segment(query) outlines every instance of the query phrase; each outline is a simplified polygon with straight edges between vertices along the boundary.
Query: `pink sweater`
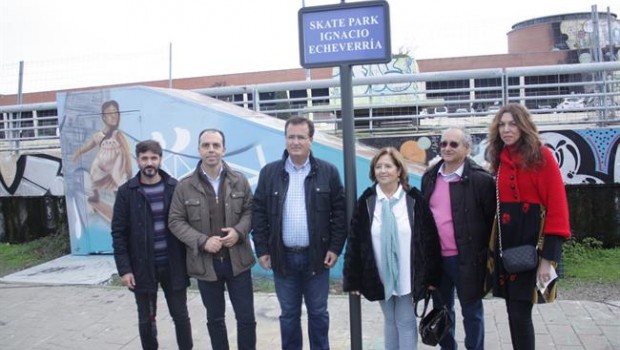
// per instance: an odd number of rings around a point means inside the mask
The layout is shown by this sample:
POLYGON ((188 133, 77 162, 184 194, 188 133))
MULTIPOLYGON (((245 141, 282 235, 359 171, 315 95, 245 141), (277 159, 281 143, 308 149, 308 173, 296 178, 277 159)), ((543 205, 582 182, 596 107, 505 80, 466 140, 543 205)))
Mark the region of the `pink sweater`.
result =
MULTIPOLYGON (((455 239, 454 228, 451 210, 451 203, 449 189, 449 182, 446 181, 443 176, 438 175, 434 190, 430 199, 430 206, 438 231, 441 247, 441 255, 445 257, 458 255, 458 250, 455 239)), ((459 177, 455 177, 450 182, 459 181, 459 177)))

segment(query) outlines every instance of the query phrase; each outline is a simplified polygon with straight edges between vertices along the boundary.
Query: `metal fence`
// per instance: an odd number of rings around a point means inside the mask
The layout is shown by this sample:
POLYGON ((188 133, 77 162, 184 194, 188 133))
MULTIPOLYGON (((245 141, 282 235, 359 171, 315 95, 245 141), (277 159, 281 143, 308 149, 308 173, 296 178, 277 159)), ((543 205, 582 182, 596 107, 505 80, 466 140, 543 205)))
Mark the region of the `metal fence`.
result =
MULTIPOLYGON (((356 132, 365 135, 370 134, 432 132, 447 125, 458 125, 475 129, 486 128, 496 110, 503 104, 515 102, 524 104, 530 109, 539 127, 554 126, 574 127, 579 126, 602 127, 616 125, 620 122, 620 62, 456 71, 412 74, 393 74, 371 77, 353 77, 353 94, 356 132)), ((340 79, 335 77, 332 79, 198 89, 194 91, 203 94, 282 119, 295 115, 312 118, 320 129, 335 133, 340 133, 340 79)), ((56 103, 0 106, 0 151, 20 152, 60 147, 56 103)))

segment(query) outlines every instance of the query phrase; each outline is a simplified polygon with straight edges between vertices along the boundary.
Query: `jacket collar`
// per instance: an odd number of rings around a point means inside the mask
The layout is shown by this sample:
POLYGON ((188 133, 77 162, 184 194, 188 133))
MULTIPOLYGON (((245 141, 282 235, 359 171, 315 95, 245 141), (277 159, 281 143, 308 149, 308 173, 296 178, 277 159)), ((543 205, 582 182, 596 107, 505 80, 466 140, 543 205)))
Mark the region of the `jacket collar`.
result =
MULTIPOLYGON (((230 166, 226 162, 222 160, 222 168, 221 177, 220 181, 226 181, 235 182, 237 179, 235 172, 231 170, 230 166)), ((194 171, 190 176, 192 182, 196 187, 201 188, 200 182, 200 176, 204 175, 202 172, 201 165, 202 161, 198 161, 197 165, 194 171)))
MULTIPOLYGON (((464 158, 463 171, 461 175, 461 180, 465 181, 470 178, 470 173, 473 171, 484 170, 478 164, 469 157, 464 158)), ((441 160, 436 164, 432 168, 428 170, 434 182, 438 176, 438 172, 445 161, 441 160)))

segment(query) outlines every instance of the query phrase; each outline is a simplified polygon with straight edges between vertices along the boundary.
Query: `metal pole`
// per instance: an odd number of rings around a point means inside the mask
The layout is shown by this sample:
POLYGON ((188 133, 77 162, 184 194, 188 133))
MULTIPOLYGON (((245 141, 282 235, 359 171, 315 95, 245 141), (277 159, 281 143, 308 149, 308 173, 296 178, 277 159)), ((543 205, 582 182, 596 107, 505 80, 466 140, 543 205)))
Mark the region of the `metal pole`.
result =
MULTIPOLYGON (((306 80, 311 80, 311 73, 310 69, 306 68, 304 70, 304 75, 306 80)), ((302 8, 305 8, 305 0, 302 0, 302 8)))
POLYGON ((169 80, 168 87, 171 88, 172 88, 172 44, 170 41, 169 46, 169 80))
MULTIPOLYGON (((21 105, 23 101, 23 96, 22 92, 23 86, 23 77, 24 65, 24 61, 20 61, 19 64, 19 70, 18 85, 17 104, 21 105)), ((17 112, 20 113, 22 112, 17 112)))
POLYGON ((602 50, 600 40, 600 24, 598 11, 596 5, 592 5, 593 21, 593 34, 594 47, 596 51, 596 55, 597 59, 596 62, 602 62, 603 60, 602 50))
POLYGON ((614 48, 612 33, 612 19, 609 5, 607 8, 607 17, 608 37, 608 48, 610 57, 610 61, 615 61, 616 59, 614 48))
MULTIPOLYGON (((15 140, 13 143, 14 149, 18 150, 20 146, 21 133, 21 122, 22 114, 21 109, 17 112, 17 117, 14 121, 12 126, 15 130, 12 132, 12 136, 15 140), (17 129, 18 126, 20 129, 17 129)), ((17 97, 17 104, 21 106, 23 102, 23 85, 24 65, 24 61, 20 61, 19 64, 18 92, 17 97)))
MULTIPOLYGON (((340 72, 341 97, 342 109, 343 145, 345 180, 346 208, 346 223, 350 223, 353 215, 353 210, 356 203, 357 195, 356 191, 357 185, 356 186, 355 151, 354 116, 353 109, 352 69, 350 65, 340 65, 340 72)), ((361 307, 360 296, 351 294, 349 295, 350 323, 351 350, 362 350, 361 313, 361 307)), ((347 235, 349 235, 350 225, 346 225, 347 235)))

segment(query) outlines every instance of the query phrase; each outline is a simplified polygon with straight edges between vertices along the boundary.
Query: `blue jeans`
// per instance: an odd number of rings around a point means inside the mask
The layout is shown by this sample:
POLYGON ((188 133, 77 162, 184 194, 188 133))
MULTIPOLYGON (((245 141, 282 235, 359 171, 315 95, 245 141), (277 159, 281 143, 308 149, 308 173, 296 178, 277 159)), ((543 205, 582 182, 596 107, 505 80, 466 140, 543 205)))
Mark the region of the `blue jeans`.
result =
POLYGON ((301 317, 302 297, 305 302, 308 315, 308 328, 310 349, 317 350, 329 350, 328 332, 329 328, 329 316, 327 308, 327 302, 329 286, 329 269, 315 275, 311 270, 309 262, 309 252, 297 253, 286 252, 286 276, 274 274, 275 289, 281 310, 280 325, 282 350, 295 350, 302 349, 302 338, 301 317))
MULTIPOLYGON (((458 271, 459 267, 459 258, 457 254, 456 256, 442 257, 443 272, 439 288, 442 300, 447 306, 450 311, 450 315, 452 322, 452 326, 449 333, 445 336, 439 344, 443 350, 448 350, 457 349, 457 343, 455 339, 455 318, 454 303, 455 299, 454 294, 455 288, 460 301, 460 280, 458 271)), ((464 304, 460 302, 465 332, 465 347, 470 350, 480 350, 484 349, 484 316, 482 299, 464 304)), ((435 296, 433 296, 433 305, 441 305, 435 296)))
POLYGON ((385 341, 384 348, 387 350, 413 350, 417 349, 417 329, 415 312, 411 293, 403 296, 392 296, 387 301, 383 300, 379 302, 384 316, 384 335, 385 341))
MULTIPOLYGON (((156 270, 156 278, 163 289, 170 315, 174 321, 177 344, 179 349, 184 350, 193 349, 193 343, 191 325, 187 307, 187 292, 186 288, 176 291, 172 290, 170 272, 169 268, 159 267, 156 270)), ((157 293, 134 293, 137 306, 139 323, 139 331, 142 347, 149 350, 158 348, 156 320, 157 306, 157 293)))
POLYGON ((256 349, 256 325, 253 300, 253 288, 250 269, 233 277, 232 265, 229 259, 212 259, 218 281, 206 281, 198 280, 198 285, 203 304, 206 308, 207 318, 207 326, 213 350, 225 350, 229 349, 225 319, 225 312, 226 306, 224 293, 226 288, 233 307, 237 324, 237 349, 242 350, 256 349))

